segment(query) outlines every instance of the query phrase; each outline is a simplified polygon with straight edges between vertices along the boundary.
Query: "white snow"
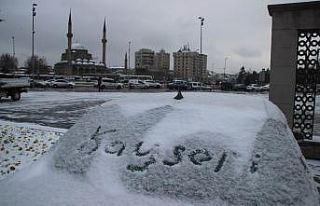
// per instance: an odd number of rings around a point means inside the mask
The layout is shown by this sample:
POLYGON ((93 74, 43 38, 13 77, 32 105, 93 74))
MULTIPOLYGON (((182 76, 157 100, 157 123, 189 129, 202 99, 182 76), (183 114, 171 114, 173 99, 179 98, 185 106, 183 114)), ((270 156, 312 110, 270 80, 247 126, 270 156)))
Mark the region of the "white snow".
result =
POLYGON ((82 205, 188 205, 319 205, 318 195, 302 155, 292 134, 285 123, 284 115, 276 107, 263 97, 241 95, 206 93, 184 93, 184 99, 180 101, 173 100, 174 93, 161 93, 159 94, 117 94, 107 95, 110 101, 88 113, 61 138, 54 150, 33 164, 0 181, 0 205, 82 205))
POLYGON ((0 179, 2 179, 29 165, 35 161, 36 161, 53 146, 55 142, 68 130, 57 128, 46 127, 34 124, 26 123, 16 123, 4 121, 0 121, 0 179))

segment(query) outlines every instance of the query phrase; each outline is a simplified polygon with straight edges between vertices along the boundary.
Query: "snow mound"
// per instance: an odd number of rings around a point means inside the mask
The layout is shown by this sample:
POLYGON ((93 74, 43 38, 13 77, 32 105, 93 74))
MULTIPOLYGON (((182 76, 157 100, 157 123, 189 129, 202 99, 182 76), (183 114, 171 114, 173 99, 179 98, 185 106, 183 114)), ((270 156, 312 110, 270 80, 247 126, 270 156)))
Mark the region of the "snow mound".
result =
POLYGON ((312 181, 304 159, 291 132, 285 122, 285 118, 278 108, 263 98, 240 95, 205 93, 184 93, 185 98, 180 101, 173 100, 172 92, 160 94, 128 94, 109 102, 87 114, 60 139, 55 150, 33 165, 18 172, 13 176, 0 181, 0 205, 43 205, 43 201, 48 205, 195 205, 319 205, 318 194, 312 181))

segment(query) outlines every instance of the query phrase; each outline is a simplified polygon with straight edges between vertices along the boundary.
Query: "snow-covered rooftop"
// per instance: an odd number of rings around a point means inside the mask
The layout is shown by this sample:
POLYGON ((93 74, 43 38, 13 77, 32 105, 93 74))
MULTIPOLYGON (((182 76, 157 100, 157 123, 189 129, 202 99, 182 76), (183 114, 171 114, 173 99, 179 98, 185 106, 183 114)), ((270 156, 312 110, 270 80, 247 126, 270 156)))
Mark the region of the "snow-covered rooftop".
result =
POLYGON ((306 205, 319 205, 318 195, 314 186, 302 155, 293 136, 286 124, 283 114, 272 104, 262 97, 226 94, 206 93, 185 93, 182 101, 173 100, 173 93, 160 93, 158 94, 120 94, 108 102, 87 114, 60 139, 55 149, 40 160, 0 182, 0 205, 63 205, 154 205, 306 205))

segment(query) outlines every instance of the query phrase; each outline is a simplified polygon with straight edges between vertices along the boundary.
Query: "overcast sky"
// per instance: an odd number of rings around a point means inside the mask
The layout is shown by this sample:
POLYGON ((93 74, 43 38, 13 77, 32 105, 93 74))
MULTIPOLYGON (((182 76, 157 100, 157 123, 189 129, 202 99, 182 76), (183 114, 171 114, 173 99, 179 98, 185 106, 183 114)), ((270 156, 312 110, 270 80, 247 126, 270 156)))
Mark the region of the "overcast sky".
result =
MULTIPOLYGON (((189 44, 192 50, 199 50, 200 23, 198 17, 201 16, 205 18, 203 33, 203 53, 208 54, 208 69, 217 72, 222 72, 225 57, 228 57, 227 66, 227 73, 233 73, 238 72, 241 65, 256 71, 264 67, 268 68, 270 63, 271 27, 271 19, 266 8, 268 4, 288 3, 299 2, 298 0, 160 0, 45 0, 33 1, 38 4, 35 22, 36 31, 35 35, 35 54, 46 58, 49 64, 53 65, 60 60, 61 54, 67 46, 67 24, 70 7, 72 11, 73 31, 74 36, 73 41, 83 44, 93 55, 96 61, 101 62, 101 44, 103 20, 105 16, 107 20, 107 65, 112 66, 123 66, 125 52, 128 50, 128 42, 131 41, 131 68, 134 64, 134 52, 142 48, 148 48, 158 51, 162 48, 171 53, 176 51, 185 44, 189 44)), ((31 9, 33 0, 0 0, 0 15, 5 21, 0 23, 0 53, 12 53, 12 35, 15 39, 16 55, 19 61, 20 66, 23 66, 27 57, 31 56, 31 9)))

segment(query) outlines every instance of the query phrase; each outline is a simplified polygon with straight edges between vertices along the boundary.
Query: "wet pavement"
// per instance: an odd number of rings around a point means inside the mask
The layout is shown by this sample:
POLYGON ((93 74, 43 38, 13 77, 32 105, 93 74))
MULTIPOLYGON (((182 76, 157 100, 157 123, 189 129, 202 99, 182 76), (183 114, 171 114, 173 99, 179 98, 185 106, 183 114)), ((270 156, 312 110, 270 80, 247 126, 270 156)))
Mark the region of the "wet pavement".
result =
POLYGON ((53 92, 30 92, 27 94, 23 94, 21 101, 13 102, 10 100, 1 100, 0 105, 0 120, 15 122, 33 123, 44 126, 68 129, 90 109, 98 105, 100 105, 111 99, 106 96, 100 95, 96 97, 86 93, 53 92))
POLYGON ((88 109, 106 102, 101 100, 96 101, 83 101, 75 102, 61 103, 50 108, 44 108, 36 109, 38 108, 19 107, 15 107, 5 108, 0 110, 0 115, 2 120, 17 122, 22 122, 35 123, 43 126, 47 126, 59 128, 69 129, 72 125, 76 123, 88 109))

